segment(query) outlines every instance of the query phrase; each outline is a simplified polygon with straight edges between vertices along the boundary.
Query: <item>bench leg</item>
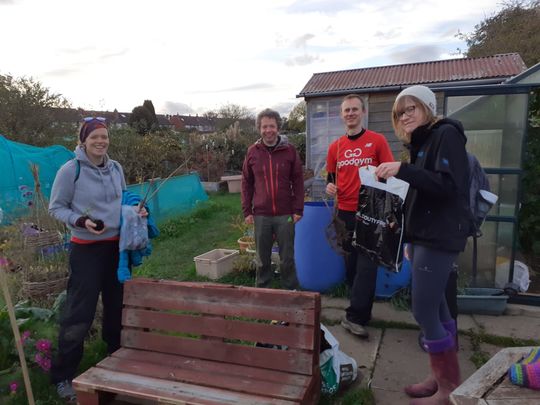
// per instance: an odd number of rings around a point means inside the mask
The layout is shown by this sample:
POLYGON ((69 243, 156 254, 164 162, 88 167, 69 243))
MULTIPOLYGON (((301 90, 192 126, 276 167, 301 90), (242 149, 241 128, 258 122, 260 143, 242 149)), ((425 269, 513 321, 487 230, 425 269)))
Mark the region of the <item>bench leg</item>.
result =
POLYGON ((79 391, 76 392, 77 396, 77 403, 80 405, 99 405, 99 393, 97 392, 91 393, 79 391))

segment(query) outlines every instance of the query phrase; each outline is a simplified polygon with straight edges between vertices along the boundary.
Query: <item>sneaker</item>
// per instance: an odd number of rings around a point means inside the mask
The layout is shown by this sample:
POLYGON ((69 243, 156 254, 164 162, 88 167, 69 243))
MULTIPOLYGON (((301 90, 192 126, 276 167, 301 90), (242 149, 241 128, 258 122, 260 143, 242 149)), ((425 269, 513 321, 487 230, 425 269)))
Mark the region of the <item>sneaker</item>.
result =
POLYGON ((67 380, 62 381, 56 384, 57 393, 59 397, 66 400, 71 402, 76 400, 76 393, 72 386, 72 385, 71 381, 67 380))
POLYGON ((348 331, 353 334, 363 338, 368 338, 369 334, 366 328, 360 324, 354 323, 344 318, 341 322, 341 326, 348 331))

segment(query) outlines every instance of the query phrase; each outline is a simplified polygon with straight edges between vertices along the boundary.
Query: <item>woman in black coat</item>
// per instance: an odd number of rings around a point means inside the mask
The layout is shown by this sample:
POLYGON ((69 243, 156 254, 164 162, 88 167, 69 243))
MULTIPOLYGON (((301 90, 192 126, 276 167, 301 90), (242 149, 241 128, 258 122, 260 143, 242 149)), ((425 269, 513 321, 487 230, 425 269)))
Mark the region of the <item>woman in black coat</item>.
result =
POLYGON ((393 107, 392 120, 397 136, 410 146, 410 163, 394 162, 381 164, 376 171, 377 177, 386 178, 394 176, 410 183, 410 188, 405 204, 405 229, 406 241, 411 245, 408 252, 412 266, 412 301, 413 313, 422 330, 424 347, 429 354, 432 374, 423 382, 406 387, 405 391, 409 396, 417 398, 410 404, 446 404, 450 393, 459 385, 460 379, 455 337, 456 324, 450 313, 445 295, 446 286, 450 275, 455 271, 458 254, 464 250, 470 227, 468 173, 468 160, 465 147, 466 139, 461 123, 454 120, 436 118, 436 97, 430 89, 424 86, 412 86, 402 91, 397 97, 393 107))

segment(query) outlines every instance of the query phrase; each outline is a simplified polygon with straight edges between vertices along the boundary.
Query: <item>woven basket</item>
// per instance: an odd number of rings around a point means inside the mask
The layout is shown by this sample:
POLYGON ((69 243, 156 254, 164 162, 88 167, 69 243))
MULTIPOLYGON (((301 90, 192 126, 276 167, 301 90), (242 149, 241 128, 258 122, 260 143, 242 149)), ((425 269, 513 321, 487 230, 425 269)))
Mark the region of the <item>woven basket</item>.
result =
POLYGON ((33 249, 36 249, 47 246, 51 246, 60 244, 62 240, 62 236, 60 232, 56 231, 42 230, 38 234, 25 236, 24 241, 25 247, 33 249))
POLYGON ((45 297, 51 294, 57 294, 61 292, 66 289, 68 280, 68 276, 61 278, 39 282, 23 281, 22 286, 22 291, 24 296, 28 298, 40 298, 45 297))

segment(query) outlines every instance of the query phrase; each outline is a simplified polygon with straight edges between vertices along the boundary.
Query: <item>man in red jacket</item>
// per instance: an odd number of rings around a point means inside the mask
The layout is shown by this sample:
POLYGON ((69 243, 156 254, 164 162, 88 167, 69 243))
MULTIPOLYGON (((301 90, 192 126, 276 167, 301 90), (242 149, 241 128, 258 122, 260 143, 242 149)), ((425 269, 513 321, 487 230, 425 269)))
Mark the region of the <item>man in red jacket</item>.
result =
POLYGON ((261 137, 254 145, 250 146, 243 164, 242 181, 242 208, 246 223, 254 224, 255 229, 256 259, 257 266, 256 279, 256 287, 269 287, 272 279, 271 255, 274 238, 278 242, 280 261, 280 270, 283 287, 297 290, 298 286, 294 258, 294 225, 302 218, 303 210, 304 193, 302 163, 294 146, 288 143, 287 138, 279 135, 281 120, 279 113, 270 109, 265 109, 257 115, 256 124, 261 137))
POLYGON ((377 272, 377 265, 366 255, 356 250, 351 244, 352 237, 355 227, 355 216, 357 209, 360 186, 359 167, 368 165, 377 166, 384 162, 390 162, 394 160, 391 150, 384 135, 363 128, 363 119, 366 112, 363 99, 359 95, 352 94, 344 97, 341 106, 341 117, 345 125, 346 133, 330 145, 327 157, 328 184, 325 191, 332 196, 337 195, 338 216, 344 223, 349 235, 344 244, 344 248, 347 252, 345 259, 347 283, 350 289, 350 305, 346 310, 346 315, 340 324, 351 333, 363 338, 367 338, 369 334, 365 326, 370 321, 376 286, 377 272))

